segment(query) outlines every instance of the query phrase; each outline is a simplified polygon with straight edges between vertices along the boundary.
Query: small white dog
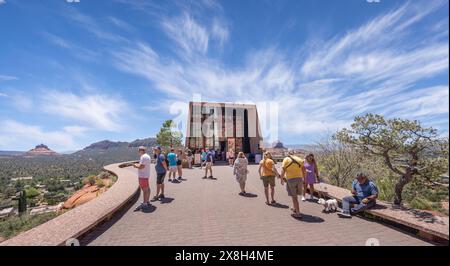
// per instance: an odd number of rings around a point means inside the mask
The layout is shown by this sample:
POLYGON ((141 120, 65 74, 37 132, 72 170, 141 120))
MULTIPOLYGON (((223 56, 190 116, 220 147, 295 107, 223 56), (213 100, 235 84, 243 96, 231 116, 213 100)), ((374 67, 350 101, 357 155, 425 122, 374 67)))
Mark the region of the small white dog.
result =
POLYGON ((324 211, 327 212, 333 212, 337 211, 338 207, 338 203, 336 199, 332 199, 326 200, 324 198, 320 198, 318 201, 318 203, 324 206, 324 211))

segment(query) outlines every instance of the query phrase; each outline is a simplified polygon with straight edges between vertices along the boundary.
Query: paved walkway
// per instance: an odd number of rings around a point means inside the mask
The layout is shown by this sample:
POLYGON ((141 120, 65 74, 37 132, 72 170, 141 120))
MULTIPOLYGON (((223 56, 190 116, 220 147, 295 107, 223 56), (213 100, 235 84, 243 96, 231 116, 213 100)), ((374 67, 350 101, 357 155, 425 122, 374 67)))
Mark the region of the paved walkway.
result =
MULTIPOLYGON (((213 170, 218 180, 202 180, 203 171, 196 169, 184 169, 184 176, 187 180, 178 184, 166 183, 166 201, 153 203, 155 207, 145 212, 135 212, 134 208, 140 203, 141 199, 134 201, 132 205, 82 239, 82 244, 93 245, 365 245, 367 239, 376 237, 381 245, 428 245, 430 244, 409 234, 383 224, 357 217, 345 220, 338 218, 336 214, 322 214, 322 206, 312 202, 301 203, 301 211, 304 217, 302 221, 291 218, 289 208, 291 202, 283 186, 278 181, 276 188, 276 199, 281 205, 277 207, 266 206, 262 184, 257 174, 257 166, 253 165, 249 167, 250 172, 247 184, 247 192, 257 195, 256 197, 243 197, 238 195, 239 188, 232 174, 232 168, 227 166, 215 166, 213 170)), ((152 197, 155 192, 155 181, 153 177, 151 181, 152 197)))

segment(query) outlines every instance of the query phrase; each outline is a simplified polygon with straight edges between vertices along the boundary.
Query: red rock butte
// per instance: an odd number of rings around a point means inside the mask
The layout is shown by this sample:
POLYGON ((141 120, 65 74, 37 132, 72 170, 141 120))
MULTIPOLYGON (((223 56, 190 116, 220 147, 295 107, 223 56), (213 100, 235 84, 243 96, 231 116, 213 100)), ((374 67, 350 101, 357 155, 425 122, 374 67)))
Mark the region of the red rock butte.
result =
POLYGON ((34 156, 39 155, 54 156, 59 155, 59 154, 52 150, 48 148, 49 147, 43 144, 39 144, 41 145, 37 145, 34 149, 32 149, 25 154, 28 156, 34 156))

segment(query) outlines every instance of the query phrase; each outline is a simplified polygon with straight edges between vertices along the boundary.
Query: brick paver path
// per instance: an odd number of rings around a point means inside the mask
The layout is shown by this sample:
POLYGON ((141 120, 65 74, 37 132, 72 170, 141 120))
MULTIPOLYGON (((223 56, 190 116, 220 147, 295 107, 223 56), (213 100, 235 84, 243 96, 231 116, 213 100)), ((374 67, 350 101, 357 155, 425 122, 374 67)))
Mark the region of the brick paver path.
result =
MULTIPOLYGON (((374 238, 379 240, 380 245, 428 245, 430 244, 409 234, 383 224, 357 217, 350 219, 339 219, 336 214, 322 214, 322 206, 312 202, 301 202, 301 211, 304 216, 303 220, 296 220, 290 216, 291 201, 284 187, 277 181, 275 198, 283 206, 273 207, 265 205, 262 183, 257 175, 257 165, 250 165, 246 191, 258 197, 243 197, 238 195, 239 189, 232 172, 232 168, 227 166, 215 166, 213 170, 218 180, 202 180, 203 171, 196 169, 183 169, 186 180, 178 184, 166 183, 166 202, 154 202, 155 208, 145 212, 135 212, 134 209, 142 200, 135 201, 131 207, 116 215, 117 217, 100 226, 82 240, 82 244, 97 245, 365 245, 367 239, 374 238)), ((155 189, 154 168, 152 168, 151 189, 154 197, 155 189)))

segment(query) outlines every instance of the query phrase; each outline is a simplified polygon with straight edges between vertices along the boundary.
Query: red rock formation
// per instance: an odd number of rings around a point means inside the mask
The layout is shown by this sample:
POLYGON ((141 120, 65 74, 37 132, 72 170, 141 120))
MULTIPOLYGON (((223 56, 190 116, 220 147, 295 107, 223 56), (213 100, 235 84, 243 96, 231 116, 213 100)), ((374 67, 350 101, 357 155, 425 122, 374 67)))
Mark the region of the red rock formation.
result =
POLYGON ((41 155, 52 156, 59 155, 59 154, 52 150, 48 148, 49 147, 43 144, 39 144, 41 145, 37 145, 34 149, 32 149, 26 153, 26 156, 32 156, 41 155))

